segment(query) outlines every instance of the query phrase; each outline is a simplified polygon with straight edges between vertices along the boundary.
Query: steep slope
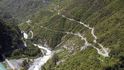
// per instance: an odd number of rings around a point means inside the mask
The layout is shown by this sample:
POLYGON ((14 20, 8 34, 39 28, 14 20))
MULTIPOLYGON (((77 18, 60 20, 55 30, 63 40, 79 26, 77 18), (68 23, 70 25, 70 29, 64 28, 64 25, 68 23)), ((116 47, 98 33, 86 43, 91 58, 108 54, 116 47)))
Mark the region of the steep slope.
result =
POLYGON ((5 22, 1 17, 0 20, 0 61, 2 61, 4 59, 3 56, 8 56, 6 57, 10 56, 15 49, 21 48, 23 48, 19 45, 22 44, 24 43, 21 41, 21 37, 20 33, 21 35, 19 28, 16 26, 12 24, 5 22))
POLYGON ((12 17, 19 20, 20 21, 27 19, 28 16, 28 18, 39 10, 39 9, 44 8, 46 7, 49 2, 49 0, 1 0, 0 3, 0 12, 3 11, 1 12, 5 12, 11 15, 12 15, 12 17))
MULTIPOLYGON (((55 54, 51 60, 42 68, 45 70, 112 70, 119 70, 124 69, 124 64, 123 66, 124 60, 124 54, 123 56, 124 51, 123 47, 124 45, 123 43, 124 39, 123 34, 124 36, 123 30, 124 32, 124 19, 124 4, 123 6, 124 1, 122 0, 52 0, 52 2, 48 7, 48 9, 41 10, 37 13, 32 16, 31 20, 21 24, 19 24, 20 29, 25 31, 26 32, 30 35, 30 31, 34 32, 33 33, 33 39, 31 39, 31 42, 39 43, 44 42, 42 43, 47 42, 48 46, 52 48, 55 52, 55 54), (108 53, 104 56, 103 53, 108 53)), ((26 42, 30 42, 29 40, 26 42)))
POLYGON ((124 58, 123 51, 123 40, 124 42, 123 35, 123 30, 123 25, 124 19, 123 21, 124 15, 123 17, 124 11, 124 4, 123 6, 124 1, 122 0, 76 0, 65 1, 67 0, 64 0, 60 1, 54 1, 52 5, 47 11, 48 14, 38 13, 38 16, 32 18, 32 22, 29 27, 28 24, 22 25, 19 26, 26 31, 29 30, 33 30, 35 38, 33 39, 39 39, 47 41, 49 46, 56 50, 60 50, 58 53, 57 51, 55 55, 43 68, 43 69, 50 70, 91 70, 89 69, 96 70, 111 70, 109 69, 119 70, 124 68, 123 63, 123 56, 124 58), (80 39, 81 38, 72 34, 73 33, 79 33, 85 37, 86 37, 88 42, 93 44, 95 46, 100 49, 99 45, 94 43, 94 37, 95 37, 88 28, 84 25, 79 24, 80 20, 82 22, 90 27, 94 28, 94 33, 97 37, 96 41, 103 45, 105 48, 109 48, 110 50, 109 57, 104 57, 98 54, 97 50, 90 46, 90 45, 85 48, 85 50, 80 51, 80 49, 86 42, 80 39), (61 15, 66 15, 62 17, 61 15))

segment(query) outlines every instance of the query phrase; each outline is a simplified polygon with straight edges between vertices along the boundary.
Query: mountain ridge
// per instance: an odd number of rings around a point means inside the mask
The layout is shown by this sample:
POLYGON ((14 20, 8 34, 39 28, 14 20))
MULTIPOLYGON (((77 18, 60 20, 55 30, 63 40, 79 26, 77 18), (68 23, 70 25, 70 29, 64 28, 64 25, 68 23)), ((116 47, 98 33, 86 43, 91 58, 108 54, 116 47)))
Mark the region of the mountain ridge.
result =
MULTIPOLYGON (((44 8, 41 7, 40 10, 36 10, 37 12, 32 14, 27 20, 19 24, 18 25, 18 26, 22 32, 23 31, 28 37, 22 40, 27 44, 27 49, 22 50, 20 50, 24 52, 21 52, 17 50, 11 57, 18 58, 22 57, 29 58, 34 58, 34 59, 38 57, 46 56, 44 50, 40 52, 41 49, 36 48, 33 44, 40 44, 43 46, 47 44, 47 47, 44 47, 48 49, 48 47, 51 48, 54 53, 53 57, 43 66, 40 67, 44 70, 91 70, 89 69, 96 70, 119 70, 124 69, 124 64, 123 66, 124 61, 124 57, 123 53, 124 53, 123 48, 124 44, 123 43, 124 39, 123 35, 124 35, 123 31, 124 23, 123 25, 124 19, 124 4, 123 6, 124 1, 122 0, 51 0, 49 4, 44 8)), ((30 64, 25 66, 21 67, 26 70, 30 67, 31 66, 29 65, 34 63, 29 61, 30 64)), ((33 65, 36 66, 37 69, 37 65, 33 65)), ((29 9, 26 10, 30 10, 30 7, 29 9)))

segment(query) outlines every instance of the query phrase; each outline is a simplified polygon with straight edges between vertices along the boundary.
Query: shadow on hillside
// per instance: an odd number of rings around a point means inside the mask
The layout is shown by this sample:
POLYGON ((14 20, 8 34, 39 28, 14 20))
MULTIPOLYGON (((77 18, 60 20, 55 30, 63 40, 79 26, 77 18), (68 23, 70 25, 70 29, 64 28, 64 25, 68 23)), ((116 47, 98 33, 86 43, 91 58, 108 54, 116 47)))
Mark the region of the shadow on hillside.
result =
POLYGON ((17 31, 15 27, 14 29, 14 26, 11 26, 6 23, 2 20, 0 18, 0 61, 1 61, 5 60, 3 59, 2 55, 9 56, 10 56, 13 51, 13 50, 18 48, 18 46, 17 48, 18 44, 23 43, 23 41, 22 43, 20 38, 21 38, 19 31, 18 33, 18 29, 17 31))

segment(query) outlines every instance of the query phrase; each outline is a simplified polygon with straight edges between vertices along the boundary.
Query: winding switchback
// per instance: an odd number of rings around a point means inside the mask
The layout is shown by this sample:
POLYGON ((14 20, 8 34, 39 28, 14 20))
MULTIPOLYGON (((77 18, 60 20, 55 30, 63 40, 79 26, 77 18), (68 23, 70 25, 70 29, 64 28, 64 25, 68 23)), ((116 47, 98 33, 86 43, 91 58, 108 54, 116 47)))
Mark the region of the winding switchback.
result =
POLYGON ((86 49, 88 46, 92 46, 93 48, 96 49, 98 54, 102 55, 102 56, 104 56, 104 57, 109 57, 109 52, 110 52, 109 48, 106 48, 103 45, 97 42, 97 39, 98 39, 97 36, 95 35, 95 29, 93 27, 91 27, 89 25, 87 25, 80 21, 77 21, 78 20, 72 19, 72 18, 69 18, 64 15, 62 15, 60 14, 60 11, 58 11, 58 15, 61 15, 63 18, 65 18, 71 21, 73 21, 78 23, 89 29, 89 30, 91 30, 91 33, 94 38, 93 42, 99 46, 99 48, 96 47, 97 47, 87 41, 87 38, 81 35, 80 33, 72 33, 72 32, 62 32, 62 31, 56 31, 56 30, 54 30, 41 26, 40 27, 51 31, 54 31, 54 32, 61 32, 61 33, 71 34, 77 36, 81 38, 81 40, 84 40, 85 41, 84 46, 81 48, 81 50, 86 49), (100 48, 100 49, 99 48, 100 48))
MULTIPOLYGON (((98 45, 101 49, 98 48, 94 46, 92 47, 95 48, 97 50, 98 54, 99 54, 105 57, 109 57, 109 52, 110 52, 109 48, 107 48, 103 47, 103 45, 97 42, 97 38, 98 39, 96 35, 95 34, 95 29, 94 28, 89 26, 90 25, 87 25, 80 21, 74 20, 76 19, 69 18, 64 15, 62 15, 60 13, 60 11, 58 11, 58 15, 61 15, 63 18, 65 18, 71 21, 74 21, 78 23, 91 30, 91 33, 94 38, 93 42, 98 45)), ((86 39, 82 39, 85 40, 85 46, 86 44, 86 39)), ((77 36, 82 37, 80 35, 77 36)))
POLYGON ((29 31, 30 34, 31 32, 31 40, 33 37, 34 36, 33 31, 29 31))

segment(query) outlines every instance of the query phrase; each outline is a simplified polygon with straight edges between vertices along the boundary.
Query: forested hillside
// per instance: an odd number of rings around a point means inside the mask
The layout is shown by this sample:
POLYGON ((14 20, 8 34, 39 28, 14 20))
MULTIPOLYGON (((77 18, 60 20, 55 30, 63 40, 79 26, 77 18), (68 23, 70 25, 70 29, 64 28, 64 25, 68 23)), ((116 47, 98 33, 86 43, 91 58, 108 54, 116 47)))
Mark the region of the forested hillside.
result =
POLYGON ((45 5, 46 7, 49 2, 49 0, 0 0, 0 12, 2 12, 6 13, 7 16, 8 14, 12 15, 13 18, 18 19, 18 21, 23 22, 21 21, 26 21, 27 18, 30 18, 31 14, 32 15, 41 9, 45 8, 45 5))
MULTIPOLYGON (((15 20, 18 19, 22 21, 23 19, 23 22, 17 25, 21 31, 24 31, 27 35, 26 39, 22 39, 20 40, 26 42, 27 46, 26 49, 21 50, 17 50, 12 53, 11 58, 28 58, 32 57, 35 58, 41 56, 41 61, 44 59, 45 65, 41 62, 41 69, 46 70, 123 70, 124 68, 124 0, 35 0, 21 0, 23 1, 17 0, 2 0, 0 4, 0 6, 4 11, 8 12, 13 16, 15 17, 15 20), (48 57, 48 60, 49 59, 48 63, 42 56, 48 57), (34 47, 38 45, 38 48, 34 47), (5 3, 8 5, 3 5, 5 3), (52 51, 54 55, 51 54, 52 51), (25 21, 25 17, 27 18, 25 21), (51 57, 52 57, 50 60, 49 58, 51 57), (36 44, 41 44, 39 45, 36 44)), ((34 64, 32 64, 24 70, 30 69, 28 70, 33 70, 36 68, 35 67, 40 69, 37 64, 37 60, 35 64, 35 60, 34 59, 34 64), (30 68, 35 68, 33 69, 30 68)))
POLYGON ((64 0, 60 1, 54 1, 50 8, 44 12, 47 13, 46 16, 42 10, 38 15, 33 16, 31 26, 27 26, 26 24, 22 26, 22 29, 26 30, 28 29, 32 29, 35 35, 34 35, 36 39, 39 39, 44 40, 48 42, 49 46, 54 48, 57 47, 56 49, 62 49, 64 50, 60 52, 55 55, 44 67, 44 69, 49 70, 91 70, 89 69, 96 70, 119 70, 123 69, 123 57, 124 59, 123 50, 124 43, 123 45, 124 38, 123 35, 124 35, 123 30, 124 32, 123 26, 124 28, 124 15, 123 17, 124 11, 124 4, 123 6, 124 1, 122 0, 64 0), (97 42, 101 43, 105 48, 109 48, 110 52, 108 57, 106 58, 98 54, 97 50, 93 49, 93 47, 89 46, 84 50, 80 51, 79 51, 81 47, 86 43, 79 38, 79 37, 72 34, 67 34, 66 32, 80 33, 86 37, 89 43, 93 43, 95 46, 99 48, 99 46, 93 42, 94 38, 90 32, 90 30, 77 22, 80 21, 88 25, 94 28, 95 34, 98 37, 97 42), (72 50, 70 49, 73 48, 72 50))
POLYGON ((7 56, 7 57, 11 55, 14 50, 16 49, 23 48, 20 46, 19 45, 24 43, 21 41, 21 36, 22 38, 21 33, 21 32, 19 28, 13 24, 8 22, 4 22, 6 21, 2 19, 4 18, 0 18, 0 61, 4 60, 4 58, 2 57, 6 56, 7 56))

